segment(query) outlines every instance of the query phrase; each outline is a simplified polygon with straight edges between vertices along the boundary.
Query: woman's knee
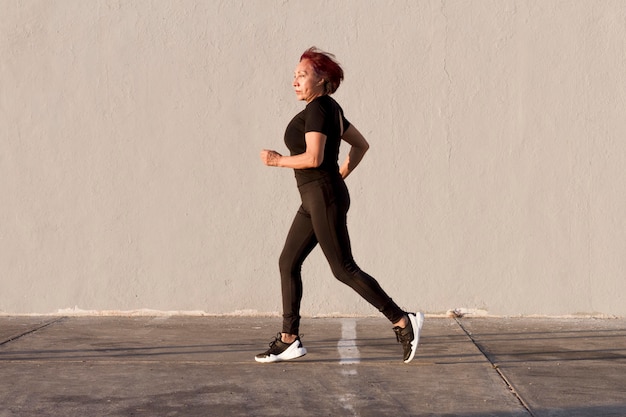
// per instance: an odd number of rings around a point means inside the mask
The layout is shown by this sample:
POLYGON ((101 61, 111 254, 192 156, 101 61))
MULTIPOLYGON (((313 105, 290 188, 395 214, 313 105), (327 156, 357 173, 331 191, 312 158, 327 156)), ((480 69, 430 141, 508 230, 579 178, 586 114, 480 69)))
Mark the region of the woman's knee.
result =
POLYGON ((330 265, 332 273, 336 279, 350 286, 354 281, 358 279, 361 271, 354 261, 350 259, 338 262, 334 262, 330 265))
POLYGON ((300 270, 301 267, 299 266, 297 261, 295 257, 291 256, 288 253, 282 252, 279 258, 278 264, 281 275, 289 275, 300 270))

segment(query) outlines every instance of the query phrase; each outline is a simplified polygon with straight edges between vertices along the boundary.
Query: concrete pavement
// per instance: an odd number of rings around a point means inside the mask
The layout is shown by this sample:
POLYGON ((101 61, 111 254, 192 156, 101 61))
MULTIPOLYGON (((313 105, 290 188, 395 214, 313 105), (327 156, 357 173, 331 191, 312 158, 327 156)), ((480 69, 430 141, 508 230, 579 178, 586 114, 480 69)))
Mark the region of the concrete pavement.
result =
POLYGON ((290 363, 258 364, 253 355, 262 351, 281 326, 279 317, 152 317, 0 317, 0 417, 55 416, 361 416, 571 417, 626 416, 626 319, 438 318, 427 317, 416 359, 408 365, 401 362, 401 348, 384 318, 304 318, 302 322, 303 343, 310 353, 290 363))

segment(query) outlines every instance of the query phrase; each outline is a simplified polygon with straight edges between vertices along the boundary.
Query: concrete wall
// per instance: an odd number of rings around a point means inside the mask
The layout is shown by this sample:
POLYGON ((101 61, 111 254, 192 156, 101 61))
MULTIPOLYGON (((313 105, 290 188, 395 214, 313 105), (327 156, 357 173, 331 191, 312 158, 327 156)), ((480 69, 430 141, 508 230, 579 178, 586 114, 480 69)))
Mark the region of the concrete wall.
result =
MULTIPOLYGON (((312 44, 335 53, 345 69, 347 79, 336 94, 348 118, 367 136, 373 148, 348 182, 353 200, 349 222, 355 256, 362 268, 375 276, 400 305, 436 314, 458 306, 499 315, 626 314, 626 116, 626 4, 622 1, 486 1, 290 1, 250 0, 208 1, 0 0, 0 313, 61 313, 70 309, 102 312, 138 310, 265 313, 281 311, 277 258, 299 199, 290 170, 264 167, 257 156, 263 147, 286 151, 281 137, 288 120, 304 106, 294 98, 290 83, 300 53, 312 44)), ((318 249, 305 265, 304 314, 378 314, 333 277, 318 249)))

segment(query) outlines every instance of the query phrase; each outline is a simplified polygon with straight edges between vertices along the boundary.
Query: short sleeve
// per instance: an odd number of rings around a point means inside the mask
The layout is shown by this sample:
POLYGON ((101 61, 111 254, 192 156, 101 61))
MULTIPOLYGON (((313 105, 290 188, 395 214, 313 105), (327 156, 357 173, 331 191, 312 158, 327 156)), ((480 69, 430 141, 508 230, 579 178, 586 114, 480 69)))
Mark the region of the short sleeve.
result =
POLYGON ((307 104, 306 108, 305 123, 305 133, 310 132, 320 132, 328 135, 328 125, 326 122, 328 115, 328 111, 327 106, 323 105, 323 100, 315 100, 307 104))
POLYGON ((304 132, 319 132, 329 136, 337 132, 339 121, 336 116, 336 112, 338 112, 342 119, 344 132, 349 128, 350 122, 346 119, 340 106, 328 96, 323 96, 307 104, 305 115, 305 123, 304 132))
POLYGON ((341 112, 341 115, 343 119, 343 126, 344 132, 350 127, 351 123, 347 120, 343 114, 343 112, 341 112))

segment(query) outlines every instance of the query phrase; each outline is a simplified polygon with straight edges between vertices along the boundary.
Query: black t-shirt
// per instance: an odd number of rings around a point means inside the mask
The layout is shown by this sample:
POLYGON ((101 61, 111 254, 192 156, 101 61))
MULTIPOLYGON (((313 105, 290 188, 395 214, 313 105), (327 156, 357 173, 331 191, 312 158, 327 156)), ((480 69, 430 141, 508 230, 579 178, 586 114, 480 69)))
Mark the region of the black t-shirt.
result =
POLYGON ((304 110, 297 114, 288 125, 285 132, 284 141, 293 156, 306 152, 305 132, 319 132, 325 134, 327 137, 324 149, 324 159, 320 167, 305 169, 294 169, 298 186, 330 175, 335 176, 339 175, 338 158, 342 132, 341 127, 343 121, 343 131, 347 130, 350 124, 344 116, 340 106, 331 96, 325 95, 316 98, 307 104, 304 110))

